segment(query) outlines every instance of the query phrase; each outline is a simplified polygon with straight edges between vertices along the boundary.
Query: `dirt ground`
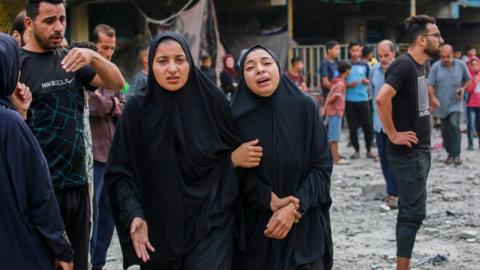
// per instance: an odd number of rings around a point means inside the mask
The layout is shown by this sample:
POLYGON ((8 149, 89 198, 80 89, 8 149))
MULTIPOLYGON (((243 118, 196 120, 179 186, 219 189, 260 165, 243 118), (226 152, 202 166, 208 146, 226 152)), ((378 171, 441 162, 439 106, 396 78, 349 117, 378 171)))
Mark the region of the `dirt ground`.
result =
MULTIPOLYGON (((440 133, 433 129, 432 145, 436 146, 432 153, 432 165, 428 181, 427 219, 418 233, 412 260, 413 270, 480 270, 480 150, 475 142, 475 151, 466 151, 466 135, 463 134, 462 158, 464 162, 461 166, 446 166, 442 162, 446 157, 444 149, 438 147, 441 142, 440 133), (468 234, 462 235, 464 231, 473 231, 468 234), (471 237, 476 233, 476 237, 471 237)), ((332 196, 334 201, 331 211, 335 256, 334 270, 395 270, 395 227, 397 211, 381 209, 382 201, 373 199, 382 197, 377 190, 384 191, 384 181, 379 162, 366 159, 364 149, 361 159, 352 161, 350 165, 335 167, 332 177, 332 196)), ((115 235, 107 260, 106 270, 122 270, 121 254, 117 239, 115 235)), ((340 151, 346 156, 350 155, 354 149, 346 147, 348 136, 344 133, 340 151)))
MULTIPOLYGON (((480 233, 480 151, 477 144, 474 151, 466 151, 466 137, 463 133, 462 157, 464 164, 459 166, 447 166, 443 164, 446 154, 443 148, 437 148, 441 142, 440 132, 433 130, 432 145, 437 145, 432 152, 432 164, 428 180, 427 218, 417 236, 412 262, 415 269, 458 270, 480 270, 480 234, 468 240, 461 238, 464 230, 480 233)), ((335 253, 334 270, 365 269, 379 270, 395 269, 395 229, 397 210, 386 211, 380 208, 382 202, 365 198, 372 195, 375 185, 385 185, 379 162, 364 159, 352 161, 351 165, 335 167, 332 179, 332 194, 334 202, 331 214, 335 253)), ((343 153, 349 154, 354 150, 343 147, 343 153)))

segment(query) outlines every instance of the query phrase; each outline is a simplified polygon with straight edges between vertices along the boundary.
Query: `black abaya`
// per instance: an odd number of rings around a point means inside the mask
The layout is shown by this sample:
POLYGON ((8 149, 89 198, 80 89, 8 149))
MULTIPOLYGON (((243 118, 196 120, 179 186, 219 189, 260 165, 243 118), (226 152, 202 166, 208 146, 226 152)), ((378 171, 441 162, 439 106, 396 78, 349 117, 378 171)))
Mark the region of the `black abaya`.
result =
POLYGON ((120 239, 126 267, 134 263, 150 267, 157 266, 178 260, 190 253, 198 243, 214 229, 231 217, 231 206, 236 198, 238 187, 235 173, 230 160, 231 152, 241 144, 235 134, 229 106, 222 92, 195 66, 186 41, 181 35, 174 33, 166 33, 155 38, 150 46, 148 83, 146 95, 133 97, 127 104, 117 126, 108 161, 105 177, 111 199, 112 208, 120 239), (155 79, 152 69, 156 49, 163 39, 173 39, 182 46, 190 66, 188 81, 179 91, 171 92, 162 88, 155 79), (129 234, 130 224, 135 217, 140 217, 147 222, 149 229, 149 238, 156 251, 150 254, 151 259, 145 264, 141 263, 135 254, 129 234))
POLYGON ((50 174, 47 163, 38 143, 30 130, 18 113, 14 111, 9 98, 16 86, 19 72, 19 56, 20 50, 13 38, 0 32, 0 260, 2 269, 28 269, 49 270, 54 269, 54 258, 66 261, 73 261, 73 252, 64 233, 64 227, 52 187, 50 174))
MULTIPOLYGON (((271 97, 260 97, 253 93, 247 86, 243 77, 245 58, 253 49, 265 49, 258 46, 250 49, 241 61, 242 76, 239 83, 239 87, 231 105, 234 122, 241 139, 246 141, 254 139, 259 139, 264 152, 260 166, 244 172, 240 182, 241 197, 243 212, 238 214, 243 224, 241 238, 241 245, 244 250, 236 260, 241 269, 287 270, 294 269, 306 269, 323 255, 325 269, 331 269, 333 253, 329 213, 331 203, 330 190, 330 177, 333 164, 325 129, 313 99, 303 93, 282 74, 279 85, 271 97), (298 224, 294 225, 285 239, 277 240, 265 236, 264 231, 269 220, 273 213, 270 209, 271 191, 282 198, 291 195, 300 199, 300 211, 305 214, 298 224)), ((274 54, 265 48, 275 60, 274 54)))

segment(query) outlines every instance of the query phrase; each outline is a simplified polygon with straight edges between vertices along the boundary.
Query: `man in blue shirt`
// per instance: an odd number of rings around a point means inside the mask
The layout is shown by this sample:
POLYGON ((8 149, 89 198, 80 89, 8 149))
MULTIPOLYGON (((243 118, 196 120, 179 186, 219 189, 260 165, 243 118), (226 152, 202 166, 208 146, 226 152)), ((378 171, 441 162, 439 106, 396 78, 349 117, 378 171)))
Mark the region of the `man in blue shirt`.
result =
POLYGON ((367 153, 367 158, 377 158, 371 151, 371 147, 373 139, 373 127, 370 107, 368 86, 369 84, 369 65, 361 60, 361 44, 356 42, 351 42, 348 49, 352 66, 351 72, 347 79, 346 110, 347 121, 348 123, 351 142, 356 152, 351 157, 352 159, 356 159, 360 158, 359 149, 358 135, 357 131, 360 126, 362 129, 364 134, 367 153))
MULTIPOLYGON (((377 105, 374 101, 373 106, 373 121, 376 141, 383 174, 386 181, 386 190, 388 195, 385 199, 386 204, 392 209, 397 208, 398 194, 394 172, 389 163, 386 151, 388 140, 388 136, 384 133, 383 126, 379 118, 377 105)), ((377 44, 377 54, 379 63, 372 67, 370 74, 370 86, 374 98, 375 99, 384 83, 385 77, 385 72, 393 61, 395 60, 395 48, 393 43, 389 40, 384 40, 377 44)))
POLYGON ((465 89, 469 85, 470 76, 466 64, 462 61, 453 57, 453 49, 451 45, 446 44, 441 47, 440 54, 440 60, 434 63, 430 71, 428 79, 430 94, 432 98, 435 116, 441 119, 441 130, 444 147, 448 154, 448 158, 443 162, 447 165, 454 163, 456 165, 463 164, 460 158, 461 144, 460 118, 463 110, 463 97, 465 89))

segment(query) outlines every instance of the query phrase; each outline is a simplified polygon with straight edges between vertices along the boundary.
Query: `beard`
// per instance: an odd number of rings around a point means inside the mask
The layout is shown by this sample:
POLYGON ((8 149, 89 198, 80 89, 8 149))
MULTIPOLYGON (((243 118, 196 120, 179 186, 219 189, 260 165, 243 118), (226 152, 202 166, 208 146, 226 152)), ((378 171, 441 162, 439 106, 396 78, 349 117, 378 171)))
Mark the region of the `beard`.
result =
POLYGON ((46 50, 53 50, 59 47, 63 38, 63 37, 62 33, 56 33, 52 35, 51 35, 46 39, 45 39, 41 36, 34 30, 33 32, 33 36, 37 42, 39 46, 46 50), (59 38, 60 40, 60 42, 56 43, 49 41, 53 38, 59 38))
POLYGON ((439 55, 439 51, 440 51, 439 47, 436 47, 429 41, 428 40, 426 48, 424 50, 425 54, 426 54, 431 58, 433 58, 439 55))

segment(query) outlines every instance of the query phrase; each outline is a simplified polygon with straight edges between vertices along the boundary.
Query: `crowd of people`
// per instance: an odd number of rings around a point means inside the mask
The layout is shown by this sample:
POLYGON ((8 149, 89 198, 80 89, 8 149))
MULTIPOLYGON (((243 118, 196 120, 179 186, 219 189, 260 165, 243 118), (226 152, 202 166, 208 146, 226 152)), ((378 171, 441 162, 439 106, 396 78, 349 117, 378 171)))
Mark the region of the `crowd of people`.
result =
POLYGON ((453 59, 454 49, 444 43, 434 19, 423 14, 406 19, 406 33, 410 46, 407 52, 397 58, 395 44, 388 40, 381 41, 375 49, 352 41, 349 47, 350 61, 338 61, 339 43, 333 40, 326 44, 327 54, 320 67, 323 104, 321 110, 307 92, 302 59, 295 56, 287 73, 281 71, 279 60, 271 50, 259 45, 244 50, 237 63, 231 54, 224 55, 223 70, 218 78, 209 56, 202 55, 197 68, 187 41, 181 34, 169 32, 158 35, 150 43, 140 44, 136 52, 140 70, 134 75, 128 90, 121 71, 111 60, 116 48, 116 30, 105 24, 96 25, 89 41, 65 43, 66 16, 64 0, 28 0, 26 9, 15 18, 11 35, 0 33, 0 156, 0 199, 2 266, 11 269, 102 269, 116 228, 122 251, 125 268, 138 263, 142 269, 198 270, 203 269, 244 269, 327 270, 333 267, 333 247, 329 209, 332 203, 330 192, 332 167, 351 162, 339 152, 342 122, 346 118, 354 152, 349 159, 360 159, 359 133, 363 132, 367 158, 378 159, 372 150, 375 140, 387 186, 387 204, 399 209, 397 225, 397 270, 408 270, 416 234, 426 215, 426 183, 430 166, 430 112, 440 119, 443 142, 448 155, 447 164, 460 164, 460 116, 467 105, 469 149, 473 149, 473 118, 478 134, 480 127, 480 61, 474 54, 463 60, 453 59), (439 52, 440 60, 430 67, 427 62, 439 52))

